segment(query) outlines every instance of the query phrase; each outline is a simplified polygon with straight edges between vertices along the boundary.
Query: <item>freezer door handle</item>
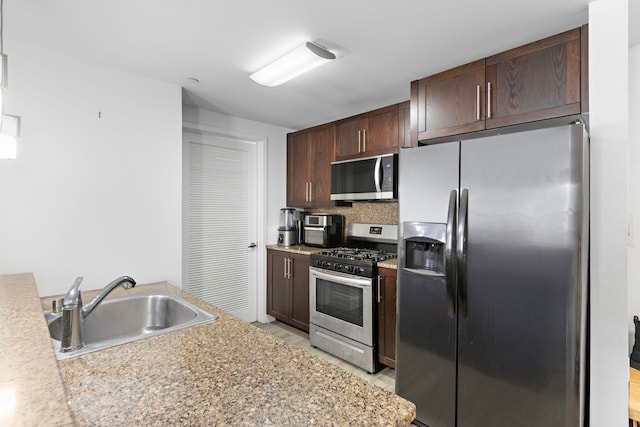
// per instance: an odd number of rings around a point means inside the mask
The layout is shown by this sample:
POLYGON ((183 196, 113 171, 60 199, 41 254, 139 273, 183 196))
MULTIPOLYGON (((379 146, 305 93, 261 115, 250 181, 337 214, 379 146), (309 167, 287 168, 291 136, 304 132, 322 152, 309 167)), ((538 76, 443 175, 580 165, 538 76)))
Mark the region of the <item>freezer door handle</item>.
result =
POLYGON ((463 189, 461 193, 459 213, 457 244, 457 252, 456 256, 457 262, 458 300, 459 308, 459 315, 465 318, 468 316, 467 287, 467 249, 468 227, 468 189, 463 189))
POLYGON ((448 313, 451 317, 455 316, 455 288, 456 290, 455 263, 454 251, 456 248, 456 233, 457 201, 457 190, 452 190, 450 194, 446 230, 445 259, 446 286, 448 313))

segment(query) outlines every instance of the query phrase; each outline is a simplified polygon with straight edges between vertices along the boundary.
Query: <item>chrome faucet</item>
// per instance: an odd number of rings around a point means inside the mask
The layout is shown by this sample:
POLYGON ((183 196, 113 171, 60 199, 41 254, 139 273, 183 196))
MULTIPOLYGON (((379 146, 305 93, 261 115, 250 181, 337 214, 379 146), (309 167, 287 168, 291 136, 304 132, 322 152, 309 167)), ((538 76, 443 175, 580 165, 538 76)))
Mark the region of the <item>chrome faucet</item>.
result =
POLYGON ((82 325, 85 319, 102 301, 107 295, 120 285, 125 289, 133 288, 136 284, 135 280, 128 276, 122 276, 112 281, 99 292, 88 305, 83 307, 80 288, 83 277, 78 277, 63 299, 62 316, 62 325, 61 352, 68 352, 78 350, 84 346, 82 330, 82 325))

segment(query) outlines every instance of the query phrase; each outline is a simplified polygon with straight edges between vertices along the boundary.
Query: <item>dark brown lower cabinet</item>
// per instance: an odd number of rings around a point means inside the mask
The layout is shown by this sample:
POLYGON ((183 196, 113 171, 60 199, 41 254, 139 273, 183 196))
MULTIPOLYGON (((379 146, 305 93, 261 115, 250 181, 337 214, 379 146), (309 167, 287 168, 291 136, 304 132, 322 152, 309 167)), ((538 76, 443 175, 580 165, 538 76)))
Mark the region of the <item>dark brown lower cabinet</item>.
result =
POLYGON ((277 250, 267 249, 267 313, 280 321, 307 332, 309 331, 309 255, 297 254, 277 250))
POLYGON ((388 367, 395 368, 396 315, 396 292, 397 270, 386 268, 378 268, 378 274, 377 315, 378 325, 378 361, 388 367))

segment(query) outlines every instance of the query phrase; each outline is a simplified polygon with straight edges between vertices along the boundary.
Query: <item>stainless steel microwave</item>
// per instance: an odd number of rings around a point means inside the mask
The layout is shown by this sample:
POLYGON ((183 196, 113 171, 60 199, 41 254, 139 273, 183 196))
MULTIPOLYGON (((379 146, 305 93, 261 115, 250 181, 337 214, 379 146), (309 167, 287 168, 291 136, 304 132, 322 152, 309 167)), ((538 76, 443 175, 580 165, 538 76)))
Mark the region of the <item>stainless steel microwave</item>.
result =
POLYGON ((391 154, 383 155, 357 159, 333 162, 331 164, 331 200, 353 201, 358 200, 397 200, 397 154, 391 154))

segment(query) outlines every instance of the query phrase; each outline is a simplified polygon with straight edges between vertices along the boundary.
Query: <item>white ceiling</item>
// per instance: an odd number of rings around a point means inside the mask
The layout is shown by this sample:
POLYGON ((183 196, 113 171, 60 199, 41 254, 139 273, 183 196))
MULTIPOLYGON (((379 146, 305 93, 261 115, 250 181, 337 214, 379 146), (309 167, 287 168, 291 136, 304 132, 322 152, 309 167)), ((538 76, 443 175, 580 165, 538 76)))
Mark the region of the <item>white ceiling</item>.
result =
MULTIPOLYGON (((545 0, 525 1, 503 0, 327 0, 319 1, 297 0, 108 0, 4 0, 4 37, 183 86, 184 104, 294 129, 300 129, 408 99, 410 81, 581 25, 588 20, 588 0, 545 0), (261 87, 247 77, 258 68, 307 40, 318 41, 337 54, 336 60, 280 87, 273 88, 261 87), (188 81, 190 77, 199 79, 198 85, 188 81)), ((632 20, 640 13, 637 0, 630 0, 632 20)), ((640 39, 632 34, 631 44, 639 43, 640 39)))

